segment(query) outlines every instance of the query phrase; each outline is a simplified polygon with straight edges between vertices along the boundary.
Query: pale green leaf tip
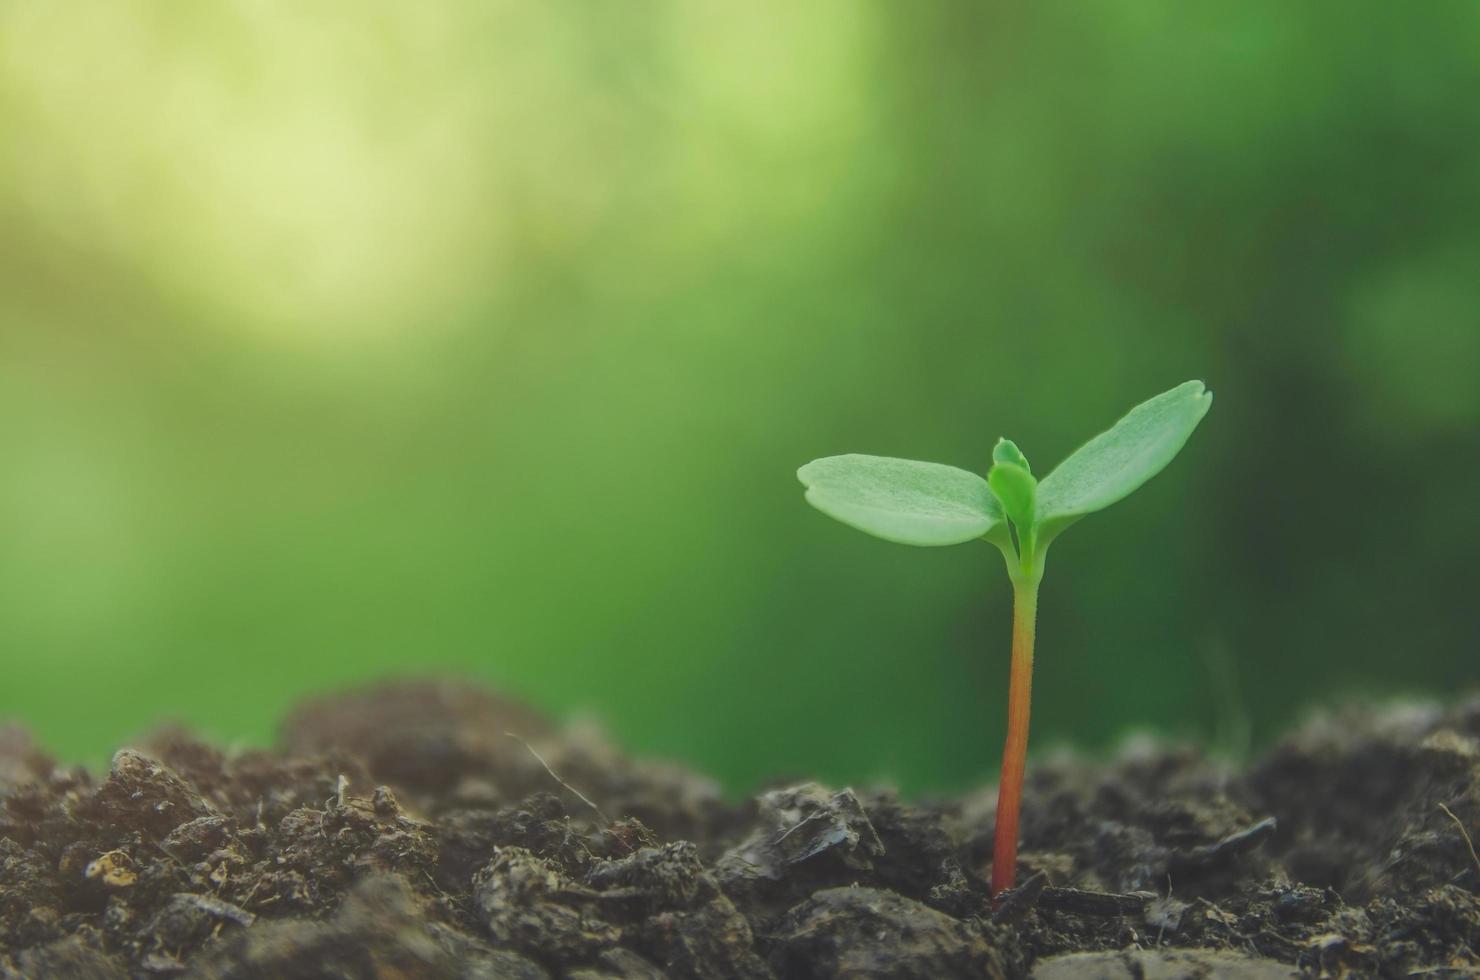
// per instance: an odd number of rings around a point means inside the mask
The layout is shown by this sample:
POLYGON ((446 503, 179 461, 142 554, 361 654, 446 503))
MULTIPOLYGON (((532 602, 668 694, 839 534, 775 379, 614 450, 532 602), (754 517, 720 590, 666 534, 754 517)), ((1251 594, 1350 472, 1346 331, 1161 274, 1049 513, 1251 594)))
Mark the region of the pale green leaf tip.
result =
POLYGON ((1174 390, 1181 391, 1185 391, 1193 396, 1194 399, 1201 399, 1211 404, 1213 392, 1207 388, 1204 382, 1200 380, 1191 380, 1184 383, 1174 390))
POLYGON ((993 462, 997 464, 1012 464, 1020 467, 1031 474, 1031 467, 1026 457, 1014 442, 1003 437, 999 439, 993 450, 993 462))
POLYGON ((1192 396, 1193 401, 1201 403, 1201 411, 1198 417, 1199 422, 1210 408, 1213 400, 1213 392, 1200 380, 1194 380, 1185 383, 1182 387, 1186 388, 1192 396))

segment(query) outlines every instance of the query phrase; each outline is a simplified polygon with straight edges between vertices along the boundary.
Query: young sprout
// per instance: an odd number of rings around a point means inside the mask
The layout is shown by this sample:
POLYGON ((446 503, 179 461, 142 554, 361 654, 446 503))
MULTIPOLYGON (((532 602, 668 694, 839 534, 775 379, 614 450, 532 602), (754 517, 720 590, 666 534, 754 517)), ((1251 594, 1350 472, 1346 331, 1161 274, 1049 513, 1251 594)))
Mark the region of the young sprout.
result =
POLYGON ((986 478, 943 464, 854 454, 817 459, 798 470, 809 503, 830 517, 885 540, 917 546, 943 546, 984 539, 1002 551, 1015 592, 1007 728, 998 797, 991 885, 994 896, 1014 886, 1019 816, 1027 741, 1037 599, 1048 548, 1058 535, 1082 517, 1120 501, 1164 468, 1177 454, 1211 405, 1212 395, 1200 381, 1188 381, 1135 407, 1111 428, 1088 442, 1039 482, 1033 475, 1028 460, 1011 440, 998 439, 986 478))

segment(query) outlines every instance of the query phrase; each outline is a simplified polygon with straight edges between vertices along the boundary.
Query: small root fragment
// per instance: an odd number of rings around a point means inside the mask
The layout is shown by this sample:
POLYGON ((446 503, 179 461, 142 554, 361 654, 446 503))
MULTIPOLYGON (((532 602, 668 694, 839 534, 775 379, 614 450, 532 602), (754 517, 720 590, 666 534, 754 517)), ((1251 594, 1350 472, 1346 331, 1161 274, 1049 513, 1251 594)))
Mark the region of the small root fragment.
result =
POLYGON ((1477 853, 1474 843, 1463 823, 1457 815, 1445 804, 1440 802, 1438 806, 1456 825, 1467 847, 1478 874, 1480 874, 1480 858, 1477 853))
POLYGON ((612 823, 598 805, 577 789, 569 784, 556 773, 539 753, 522 737, 512 732, 505 732, 506 735, 523 745, 553 779, 561 786, 594 811, 604 827, 609 827, 612 823))

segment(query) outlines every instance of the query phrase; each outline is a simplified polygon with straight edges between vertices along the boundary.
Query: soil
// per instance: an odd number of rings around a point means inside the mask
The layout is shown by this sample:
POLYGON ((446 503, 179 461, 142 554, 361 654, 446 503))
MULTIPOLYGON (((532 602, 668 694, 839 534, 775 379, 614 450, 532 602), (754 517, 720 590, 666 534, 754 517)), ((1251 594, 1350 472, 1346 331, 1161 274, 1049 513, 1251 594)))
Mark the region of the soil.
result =
POLYGON ((1107 762, 1067 756, 1033 759, 1026 792, 1020 886, 995 908, 987 892, 995 790, 930 802, 906 803, 887 790, 782 784, 734 805, 710 781, 683 768, 629 758, 592 731, 562 730, 526 708, 461 684, 429 682, 389 685, 303 705, 286 721, 278 750, 227 753, 178 730, 163 730, 116 755, 106 775, 56 766, 16 728, 0 732, 0 978, 571 978, 1076 978, 1480 976, 1480 862, 1468 838, 1480 834, 1480 697, 1446 710, 1431 705, 1342 710, 1310 722, 1245 771, 1233 771, 1190 748, 1138 741, 1107 762))

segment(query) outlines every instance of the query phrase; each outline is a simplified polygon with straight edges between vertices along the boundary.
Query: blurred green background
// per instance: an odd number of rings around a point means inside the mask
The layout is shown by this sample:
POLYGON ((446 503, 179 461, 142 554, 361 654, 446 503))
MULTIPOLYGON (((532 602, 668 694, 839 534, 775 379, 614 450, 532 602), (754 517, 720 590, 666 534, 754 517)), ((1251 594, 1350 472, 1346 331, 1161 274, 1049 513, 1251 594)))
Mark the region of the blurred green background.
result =
POLYGON ((395 673, 455 669, 561 713, 593 713, 630 747, 692 761, 742 789, 772 775, 811 773, 837 782, 888 777, 915 791, 967 785, 995 772, 1004 718, 1010 595, 999 557, 989 546, 911 550, 864 538, 805 507, 793 470, 811 457, 856 450, 985 468, 998 435, 1014 436, 1042 471, 1141 399, 1194 376, 1217 391, 1215 410, 1168 472, 1055 547, 1042 599, 1033 743, 1105 747, 1129 727, 1152 727, 1234 750, 1269 737, 1307 706, 1354 693, 1450 692, 1480 680, 1475 561, 1480 547, 1480 4, 1457 3, 806 3, 166 2, 0 2, 0 707, 64 757, 99 762, 118 742, 167 717, 244 744, 269 740, 277 717, 302 693, 395 673))

